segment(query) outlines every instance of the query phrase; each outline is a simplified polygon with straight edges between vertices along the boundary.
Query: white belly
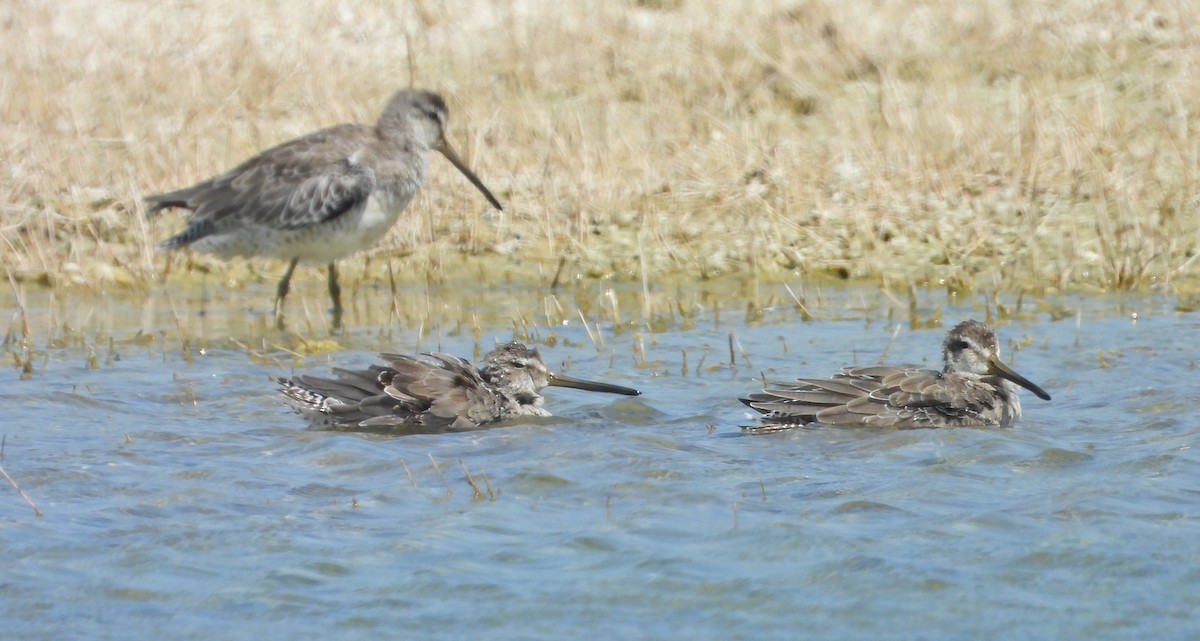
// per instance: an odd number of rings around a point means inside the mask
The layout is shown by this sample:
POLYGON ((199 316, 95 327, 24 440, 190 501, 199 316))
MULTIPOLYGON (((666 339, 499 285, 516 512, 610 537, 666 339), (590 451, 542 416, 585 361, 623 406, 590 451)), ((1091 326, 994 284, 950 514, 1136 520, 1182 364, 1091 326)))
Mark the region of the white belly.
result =
POLYGON ((385 236, 412 199, 411 192, 398 197, 392 192, 380 191, 370 197, 364 207, 346 214, 338 220, 316 228, 316 238, 312 241, 285 243, 281 248, 280 257, 327 262, 347 256, 375 245, 385 236))
POLYGON ((243 225, 224 233, 217 233, 198 240, 192 247, 226 258, 237 256, 264 256, 285 259, 297 258, 304 261, 331 262, 373 246, 386 234, 412 199, 413 191, 379 190, 371 195, 364 206, 348 212, 329 222, 297 230, 284 230, 262 225, 243 225))

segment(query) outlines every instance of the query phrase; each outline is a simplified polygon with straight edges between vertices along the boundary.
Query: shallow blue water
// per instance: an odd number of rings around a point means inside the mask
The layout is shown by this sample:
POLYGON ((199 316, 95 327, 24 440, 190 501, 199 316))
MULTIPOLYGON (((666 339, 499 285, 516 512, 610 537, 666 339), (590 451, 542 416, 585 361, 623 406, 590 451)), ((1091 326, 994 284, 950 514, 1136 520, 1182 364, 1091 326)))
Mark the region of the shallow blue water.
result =
MULTIPOLYGON (((997 325, 1007 360, 1055 397, 1049 404, 1025 394, 1025 418, 1013 429, 874 431, 820 428, 744 437, 739 428, 755 421, 735 396, 755 390, 757 376, 825 375, 850 362, 936 362, 944 329, 914 329, 855 317, 853 291, 806 324, 793 309, 768 309, 757 321, 700 314, 694 323, 660 332, 606 329, 602 348, 580 327, 533 328, 571 341, 541 348, 551 368, 570 360, 570 374, 639 387, 646 393, 636 400, 553 388, 546 405, 561 417, 471 433, 396 438, 311 431, 277 401, 270 377, 291 372, 219 343, 187 360, 177 348, 126 345, 99 349, 102 365, 89 371, 78 347, 51 348, 30 380, 19 381, 19 369, 0 369, 0 404, 6 416, 3 466, 46 514, 39 519, 5 481, 0 486, 0 616, 7 639, 84 638, 576 638, 993 638, 1186 639, 1200 636, 1200 474, 1197 363, 1200 315, 1175 313, 1168 300, 1062 301, 1079 312, 1057 321, 1042 313, 997 325), (742 348, 729 365, 729 333, 742 348), (644 351, 647 367, 633 367, 635 347, 644 351)), ((383 346, 376 330, 350 328, 341 351, 303 361, 296 370, 324 374, 330 364, 365 366, 379 348, 410 351, 420 340, 402 329, 383 346)), ((470 357, 475 339, 446 332, 433 347, 470 357)), ((985 313, 967 304, 941 310, 946 324, 985 313)), ((481 341, 511 338, 511 326, 485 327, 481 341)))

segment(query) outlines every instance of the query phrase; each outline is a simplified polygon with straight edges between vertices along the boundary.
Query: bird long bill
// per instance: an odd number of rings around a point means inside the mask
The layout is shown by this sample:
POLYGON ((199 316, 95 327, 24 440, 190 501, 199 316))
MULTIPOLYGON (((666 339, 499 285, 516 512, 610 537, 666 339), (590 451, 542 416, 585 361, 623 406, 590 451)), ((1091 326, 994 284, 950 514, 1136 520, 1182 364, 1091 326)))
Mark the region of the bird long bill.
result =
POLYGON ((997 357, 993 356, 988 359, 991 372, 994 375, 1000 376, 1030 391, 1040 398, 1047 401, 1051 400, 1050 395, 1041 388, 1016 372, 1002 362, 997 357))
POLYGON ((443 140, 442 144, 438 149, 485 197, 497 210, 503 210, 502 206, 489 190, 454 150, 449 143, 443 140))
POLYGON ((634 396, 642 394, 639 390, 610 384, 585 380, 551 372, 547 382, 551 386, 567 387, 582 390, 634 396))

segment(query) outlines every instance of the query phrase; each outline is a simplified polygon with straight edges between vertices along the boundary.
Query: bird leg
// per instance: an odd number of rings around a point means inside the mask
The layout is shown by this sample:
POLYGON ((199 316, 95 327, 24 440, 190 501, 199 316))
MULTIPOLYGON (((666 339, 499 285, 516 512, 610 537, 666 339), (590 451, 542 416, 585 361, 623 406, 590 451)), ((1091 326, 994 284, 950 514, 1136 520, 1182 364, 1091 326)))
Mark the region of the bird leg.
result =
POLYGON ((299 258, 293 258, 290 263, 277 287, 274 314, 277 326, 281 329, 283 328, 282 305, 284 299, 289 292, 290 284, 290 280, 298 263, 299 258))
POLYGON ((338 282, 338 278, 335 263, 331 261, 328 265, 328 289, 333 305, 333 324, 335 329, 340 328, 343 311, 341 300, 341 289, 338 282))

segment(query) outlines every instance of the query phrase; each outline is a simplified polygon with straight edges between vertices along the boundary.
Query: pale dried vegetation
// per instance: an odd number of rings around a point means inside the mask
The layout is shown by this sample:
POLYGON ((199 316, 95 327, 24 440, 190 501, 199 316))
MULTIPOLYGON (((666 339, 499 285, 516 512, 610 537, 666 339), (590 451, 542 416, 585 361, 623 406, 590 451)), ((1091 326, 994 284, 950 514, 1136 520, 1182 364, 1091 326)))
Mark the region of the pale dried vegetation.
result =
MULTIPOLYGON (((498 214, 444 161, 435 157, 432 181, 392 233, 374 248, 368 271, 363 255, 344 262, 343 277, 388 282, 379 258, 391 256, 397 278, 419 282, 444 265, 466 265, 471 279, 522 278, 545 283, 562 263, 570 277, 675 283, 748 272, 762 282, 802 282, 817 277, 1044 294, 1066 290, 1197 289, 1199 154, 1191 113, 1200 103, 1200 5, 1180 2, 882 0, 878 2, 697 0, 468 2, 456 0, 323 0, 310 2, 9 0, 0 7, 0 209, 0 260, 21 287, 155 289, 166 269, 172 286, 188 287, 187 273, 222 270, 231 285, 250 278, 273 284, 283 264, 260 259, 229 264, 199 254, 169 259, 153 247, 183 225, 176 213, 146 219, 139 198, 221 172, 258 150, 324 125, 373 119, 393 90, 411 84, 442 91, 452 108, 451 139, 507 207, 498 214)), ((308 269, 297 284, 323 293, 320 271, 308 269)))

